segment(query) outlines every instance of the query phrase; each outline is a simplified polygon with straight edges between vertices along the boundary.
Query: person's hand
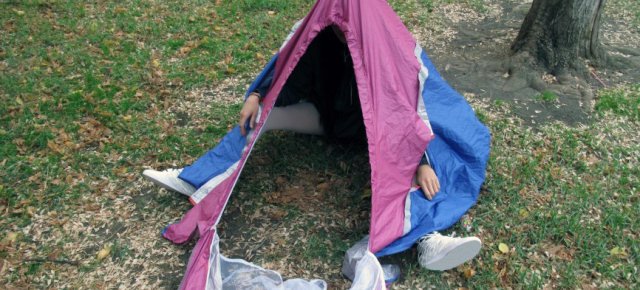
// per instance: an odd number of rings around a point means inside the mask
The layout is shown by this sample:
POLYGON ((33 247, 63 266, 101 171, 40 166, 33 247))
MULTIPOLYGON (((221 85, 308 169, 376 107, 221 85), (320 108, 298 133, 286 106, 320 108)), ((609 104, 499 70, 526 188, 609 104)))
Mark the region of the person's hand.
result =
POLYGON ((416 173, 416 180, 418 184, 424 192, 425 196, 430 201, 436 194, 440 190, 440 186, 439 181, 433 169, 429 165, 426 164, 419 166, 419 167, 416 173))
POLYGON ((251 93, 248 97, 243 106, 240 112, 240 119, 239 124, 241 131, 241 133, 244 137, 247 133, 245 128, 247 120, 249 121, 249 125, 252 130, 255 126, 255 124, 259 109, 260 98, 259 94, 255 93, 251 93))

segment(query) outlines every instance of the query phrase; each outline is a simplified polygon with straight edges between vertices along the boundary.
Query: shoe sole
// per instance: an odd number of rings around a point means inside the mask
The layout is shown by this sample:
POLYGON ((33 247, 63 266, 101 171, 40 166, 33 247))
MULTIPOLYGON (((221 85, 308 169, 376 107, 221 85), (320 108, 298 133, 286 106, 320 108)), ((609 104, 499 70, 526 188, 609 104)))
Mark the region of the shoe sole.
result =
POLYGON ((452 248, 441 258, 428 264, 424 265, 424 267, 430 270, 442 271, 451 269, 456 267, 470 260, 476 256, 479 252, 481 248, 481 241, 475 237, 471 237, 452 248))

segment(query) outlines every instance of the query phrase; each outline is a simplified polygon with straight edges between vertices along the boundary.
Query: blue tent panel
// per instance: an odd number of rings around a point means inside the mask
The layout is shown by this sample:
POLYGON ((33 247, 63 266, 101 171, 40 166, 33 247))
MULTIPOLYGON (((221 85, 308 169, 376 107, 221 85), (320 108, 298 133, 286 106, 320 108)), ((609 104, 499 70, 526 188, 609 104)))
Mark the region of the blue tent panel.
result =
POLYGON ((476 203, 482 183, 484 182, 486 166, 489 157, 490 143, 490 132, 477 118, 473 110, 463 97, 447 84, 437 71, 427 55, 423 52, 422 60, 429 73, 425 83, 422 96, 424 100, 431 125, 436 137, 428 146, 427 153, 441 185, 440 191, 432 201, 427 200, 421 190, 416 190, 410 193, 411 230, 402 237, 375 254, 379 257, 400 252, 410 248, 421 237, 431 232, 447 229, 457 222, 468 209, 476 203))

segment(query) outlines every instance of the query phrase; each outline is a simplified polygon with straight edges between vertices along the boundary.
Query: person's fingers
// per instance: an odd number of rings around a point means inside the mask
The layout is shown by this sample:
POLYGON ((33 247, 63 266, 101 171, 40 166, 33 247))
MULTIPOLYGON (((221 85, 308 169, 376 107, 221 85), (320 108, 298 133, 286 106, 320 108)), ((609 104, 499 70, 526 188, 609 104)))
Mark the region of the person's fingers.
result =
POLYGON ((250 124, 250 128, 253 129, 255 128, 256 118, 257 118, 257 114, 255 111, 251 116, 250 124))
POLYGON ((429 193, 427 185, 425 181, 424 180, 420 180, 419 183, 421 190, 422 188, 423 193, 427 199, 430 199, 430 193, 429 193))
POLYGON ((429 181, 429 180, 425 178, 423 182, 424 182, 425 186, 427 192, 431 193, 432 191, 429 181))
POLYGON ((430 200, 432 200, 433 196, 433 190, 431 186, 428 181, 425 181, 425 185, 427 197, 430 200))
POLYGON ((433 190, 432 197, 435 197, 439 191, 439 187, 437 183, 437 180, 432 180, 431 185, 432 183, 433 190))
POLYGON ((438 179, 436 177, 435 182, 436 188, 436 192, 439 192, 440 190, 440 184, 438 179))
POLYGON ((243 112, 241 112, 241 116, 239 124, 241 132, 241 133, 244 137, 246 134, 245 124, 247 119, 247 117, 245 113, 243 112))

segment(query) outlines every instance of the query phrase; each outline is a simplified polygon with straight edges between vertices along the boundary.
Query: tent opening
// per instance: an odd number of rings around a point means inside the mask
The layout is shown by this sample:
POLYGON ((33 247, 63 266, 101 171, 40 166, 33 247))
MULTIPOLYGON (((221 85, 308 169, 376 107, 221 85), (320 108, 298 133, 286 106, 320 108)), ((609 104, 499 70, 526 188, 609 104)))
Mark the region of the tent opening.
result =
POLYGON ((306 118, 318 118, 324 133, 330 140, 342 143, 351 143, 366 144, 366 132, 361 109, 353 63, 350 53, 343 34, 337 26, 331 25, 321 30, 310 44, 290 75, 278 96, 275 106, 279 108, 295 105, 301 102, 308 102, 313 104, 318 114, 307 114, 306 118))

